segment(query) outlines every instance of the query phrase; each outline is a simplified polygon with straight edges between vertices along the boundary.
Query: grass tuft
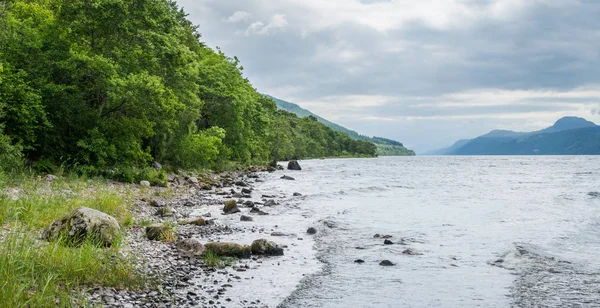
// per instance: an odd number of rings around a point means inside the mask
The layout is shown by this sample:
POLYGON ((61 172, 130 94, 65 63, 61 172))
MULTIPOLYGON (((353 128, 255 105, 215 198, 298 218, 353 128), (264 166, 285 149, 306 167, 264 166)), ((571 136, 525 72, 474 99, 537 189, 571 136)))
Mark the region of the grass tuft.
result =
POLYGON ((204 264, 209 267, 223 267, 232 265, 237 260, 234 258, 228 257, 224 257, 220 256, 213 251, 209 250, 205 252, 203 256, 204 264))

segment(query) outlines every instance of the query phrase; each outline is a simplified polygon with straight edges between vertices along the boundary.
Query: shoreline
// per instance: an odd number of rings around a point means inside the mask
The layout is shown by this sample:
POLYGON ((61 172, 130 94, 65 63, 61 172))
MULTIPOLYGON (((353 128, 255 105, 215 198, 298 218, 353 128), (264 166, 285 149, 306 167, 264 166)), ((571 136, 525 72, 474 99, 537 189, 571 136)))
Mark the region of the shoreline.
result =
POLYGON ((249 246, 255 239, 266 239, 284 247, 284 256, 253 256, 248 259, 238 259, 229 266, 207 267, 202 258, 186 256, 177 250, 175 242, 169 243, 147 240, 143 226, 135 226, 128 229, 123 251, 140 257, 144 263, 144 271, 162 278, 158 290, 137 291, 121 291, 105 288, 90 289, 84 296, 91 305, 101 305, 108 307, 276 307, 296 290, 303 278, 320 270, 321 266, 315 254, 313 235, 307 235, 306 230, 314 223, 297 203, 302 201, 303 196, 286 195, 282 192, 269 190, 263 183, 279 180, 289 182, 291 186, 294 182, 280 179, 281 175, 293 175, 296 171, 291 170, 268 172, 264 169, 250 168, 243 171, 234 171, 206 175, 214 184, 210 190, 197 180, 174 176, 169 177, 169 188, 139 188, 152 191, 152 195, 159 195, 173 187, 174 195, 134 201, 134 220, 155 223, 174 223, 186 219, 202 217, 212 222, 207 226, 180 225, 176 227, 178 240, 190 238, 199 240, 203 245, 209 242, 233 242, 249 246), (223 210, 224 202, 231 199, 238 200, 240 213, 224 215, 223 210), (153 204, 167 206, 174 210, 174 217, 161 217, 156 215, 157 208, 153 204), (258 215, 250 213, 253 206, 269 215, 258 215), (239 221, 242 215, 253 217, 253 221, 239 221), (254 202, 252 207, 248 201, 254 202))

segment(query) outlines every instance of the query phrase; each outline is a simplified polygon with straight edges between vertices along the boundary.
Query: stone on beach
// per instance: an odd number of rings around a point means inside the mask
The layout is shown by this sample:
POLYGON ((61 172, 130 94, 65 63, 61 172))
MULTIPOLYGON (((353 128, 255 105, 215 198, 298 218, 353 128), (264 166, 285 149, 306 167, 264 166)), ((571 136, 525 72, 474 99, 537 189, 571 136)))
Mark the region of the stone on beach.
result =
POLYGON ((204 247, 198 240, 194 239, 185 239, 178 241, 176 244, 176 249, 180 252, 185 255, 194 256, 198 256, 204 253, 205 249, 204 247))
POLYGON ((252 214, 257 214, 262 216, 266 215, 270 215, 268 213, 263 211, 258 208, 254 207, 250 212, 252 214))
POLYGON ((284 254, 283 248, 279 246, 275 243, 271 241, 264 239, 259 239, 252 242, 251 249, 252 253, 258 255, 276 256, 280 256, 284 254))
POLYGON ((170 217, 174 216, 175 212, 175 210, 174 209, 170 207, 164 206, 165 207, 161 207, 156 211, 155 215, 163 217, 170 217))
POLYGON ((226 214, 231 214, 240 212, 240 211, 237 205, 237 201, 235 200, 227 200, 224 205, 223 212, 226 214))
POLYGON ((250 246, 237 244, 238 243, 224 242, 211 242, 204 245, 206 252, 210 251, 214 253, 219 256, 224 256, 244 258, 248 258, 251 254, 251 250, 250 246))
POLYGON ((301 166, 299 165, 298 161, 294 160, 292 160, 288 162, 288 166, 287 169, 290 170, 298 170, 296 171, 302 170, 301 166))
POLYGON ((169 228, 167 226, 160 224, 152 224, 154 225, 147 226, 145 230, 146 232, 146 237, 150 240, 161 240, 164 235, 169 232, 169 228))
POLYGON ((63 238, 70 244, 75 245, 79 245, 87 238, 95 240, 99 245, 108 247, 113 245, 121 229, 116 219, 108 214, 92 209, 85 207, 81 207, 53 222, 43 231, 42 238, 46 240, 51 241, 63 238))
POLYGON ((396 264, 388 260, 384 260, 380 262, 379 265, 384 266, 393 266, 396 264))
POLYGON ((196 218, 195 218, 182 221, 180 224, 185 225, 190 225, 203 226, 208 224, 206 220, 204 218, 200 217, 196 218))
POLYGON ((265 206, 273 206, 277 205, 277 203, 274 199, 270 199, 266 201, 264 205, 265 206))
POLYGON ((307 229, 307 234, 313 235, 317 233, 317 232, 316 228, 312 227, 311 227, 307 229))

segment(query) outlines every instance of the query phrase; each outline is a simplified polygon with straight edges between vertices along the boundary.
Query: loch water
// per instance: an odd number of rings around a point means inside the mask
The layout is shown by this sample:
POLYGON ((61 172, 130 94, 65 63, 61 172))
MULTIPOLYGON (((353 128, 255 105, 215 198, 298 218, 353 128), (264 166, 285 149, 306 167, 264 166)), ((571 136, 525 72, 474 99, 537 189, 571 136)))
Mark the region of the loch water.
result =
MULTIPOLYGON (((300 213, 304 222, 319 229, 312 248, 319 264, 279 306, 284 307, 600 307, 600 192, 600 162, 600 158, 592 156, 473 156, 469 157, 385 157, 369 159, 333 159, 300 161, 303 171, 284 171, 296 181, 280 180, 281 173, 274 173, 257 188, 289 195, 296 191, 304 195, 299 198, 291 198, 282 205, 300 213), (391 235, 392 245, 383 245, 383 238, 374 238, 374 234, 391 235), (378 265, 383 260, 391 260, 396 266, 386 267, 378 265), (365 260, 362 264, 354 263, 358 259, 365 260)), ((278 275, 286 275, 284 268, 278 275)))

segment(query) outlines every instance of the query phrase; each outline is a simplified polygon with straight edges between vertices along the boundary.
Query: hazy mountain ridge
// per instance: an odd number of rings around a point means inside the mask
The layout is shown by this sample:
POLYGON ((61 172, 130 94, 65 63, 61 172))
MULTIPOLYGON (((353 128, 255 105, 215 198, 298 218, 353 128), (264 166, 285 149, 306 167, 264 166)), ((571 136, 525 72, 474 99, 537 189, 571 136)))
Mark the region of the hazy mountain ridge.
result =
POLYGON ((415 152, 406 148, 401 142, 381 137, 369 137, 327 120, 296 104, 285 101, 269 95, 264 95, 272 99, 276 102, 278 108, 295 114, 300 117, 314 116, 320 122, 328 126, 334 130, 348 134, 352 139, 368 141, 374 143, 377 147, 379 156, 411 156, 415 155, 415 152))
POLYGON ((443 150, 436 154, 445 155, 589 155, 600 154, 600 126, 579 117, 565 117, 558 120, 554 125, 538 131, 530 132, 516 132, 508 130, 494 130, 489 133, 470 140, 461 140, 451 147, 443 150))

